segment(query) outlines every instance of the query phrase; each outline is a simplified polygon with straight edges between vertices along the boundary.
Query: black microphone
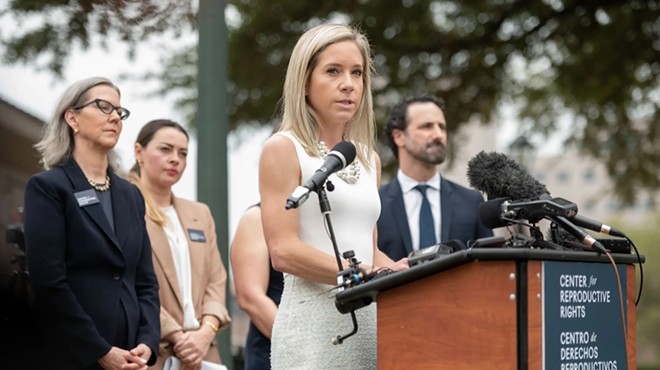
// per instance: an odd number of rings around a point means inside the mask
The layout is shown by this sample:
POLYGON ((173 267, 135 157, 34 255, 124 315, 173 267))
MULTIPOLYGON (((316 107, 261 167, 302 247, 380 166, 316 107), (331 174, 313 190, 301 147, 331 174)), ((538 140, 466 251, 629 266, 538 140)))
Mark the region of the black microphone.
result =
MULTIPOLYGON (((482 151, 469 161, 467 174, 470 186, 486 193, 489 199, 499 198, 526 199, 538 198, 543 194, 550 194, 545 186, 532 177, 514 161, 508 158, 503 154, 493 152, 487 153, 482 151)), ((618 237, 626 237, 623 232, 601 222, 579 215, 566 217, 576 225, 590 230, 618 237)), ((491 219, 490 221, 499 223, 491 219)))
POLYGON ((315 192, 322 188, 325 182, 330 175, 342 169, 355 160, 356 154, 356 148, 352 143, 345 141, 341 141, 334 146, 327 156, 323 164, 302 186, 298 186, 287 200, 285 207, 286 209, 297 208, 305 202, 311 192, 315 192))
MULTIPOLYGON (((488 153, 481 151, 468 162, 467 178, 470 186, 487 194, 489 199, 506 198, 517 200, 525 199, 548 200, 552 199, 546 187, 535 179, 523 168, 503 154, 494 152, 488 153)), ((573 235, 584 244, 600 251, 606 251, 602 244, 576 226, 563 216, 549 215, 547 217, 554 221, 573 235)), ((497 223, 492 217, 482 221, 485 225, 497 223)), ((492 211, 492 204, 488 209, 492 211)))
POLYGON ((479 209, 479 216, 480 220, 486 228, 494 229, 506 226, 510 222, 504 219, 509 218, 513 214, 507 214, 503 212, 502 205, 505 201, 509 200, 509 198, 496 198, 484 202, 480 204, 479 209))
POLYGON ((578 226, 594 231, 606 234, 613 236, 626 238, 626 235, 621 231, 615 228, 593 219, 588 218, 580 215, 576 215, 568 218, 571 222, 578 226))
POLYGON ((572 223, 565 218, 561 216, 550 216, 549 218, 556 223, 575 237, 583 244, 591 248, 597 249, 599 251, 604 253, 608 253, 604 246, 597 240, 572 223))

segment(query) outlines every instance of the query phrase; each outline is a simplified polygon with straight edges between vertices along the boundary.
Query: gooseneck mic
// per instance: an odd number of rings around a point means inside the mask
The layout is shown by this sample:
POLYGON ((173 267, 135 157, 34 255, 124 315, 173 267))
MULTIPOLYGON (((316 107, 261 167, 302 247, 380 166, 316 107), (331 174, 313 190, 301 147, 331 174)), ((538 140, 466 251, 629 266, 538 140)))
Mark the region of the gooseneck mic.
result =
POLYGON ((330 175, 342 169, 355 160, 356 154, 356 148, 352 143, 345 141, 341 141, 333 147, 327 156, 322 166, 304 183, 296 188, 286 201, 285 209, 297 208, 305 202, 311 192, 315 192, 322 188, 325 182, 330 175))
MULTIPOLYGON (((549 203, 557 203, 558 198, 551 198, 546 187, 535 179, 524 169, 503 154, 493 152, 489 153, 482 151, 468 162, 467 178, 470 186, 487 194, 489 199, 493 200, 494 204, 489 204, 479 211, 484 224, 490 226, 498 225, 509 218, 515 218, 516 212, 510 212, 511 204, 515 205, 517 200, 534 200, 541 201, 545 208, 549 203), (509 205, 508 200, 513 200, 509 205)), ((555 222, 587 246, 601 251, 606 252, 602 244, 573 224, 568 217, 575 217, 577 212, 569 212, 563 215, 555 211, 550 213, 539 212, 540 217, 531 221, 536 222, 541 218, 545 217, 555 222)), ((565 209, 572 211, 572 207, 556 208, 555 209, 565 209)), ((535 202, 524 202, 526 204, 531 204, 535 202)), ((517 204, 519 207, 523 202, 517 204)), ((584 220, 580 216, 580 221, 584 220)))

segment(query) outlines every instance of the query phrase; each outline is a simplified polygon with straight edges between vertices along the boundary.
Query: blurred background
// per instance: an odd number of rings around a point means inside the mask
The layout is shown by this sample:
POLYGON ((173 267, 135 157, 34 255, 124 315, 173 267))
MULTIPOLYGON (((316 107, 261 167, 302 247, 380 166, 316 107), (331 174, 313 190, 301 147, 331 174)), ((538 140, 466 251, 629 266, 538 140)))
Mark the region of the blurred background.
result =
MULTIPOLYGON (((188 168, 174 192, 179 196, 209 202, 216 219, 222 255, 226 264, 228 245, 242 211, 258 200, 257 167, 260 149, 277 117, 277 108, 289 55, 298 37, 309 27, 327 21, 358 25, 370 38, 376 71, 373 88, 379 138, 386 113, 393 104, 412 93, 431 93, 445 99, 450 142, 450 160, 442 166, 441 174, 466 186, 466 162, 481 150, 503 152, 522 164, 553 194, 577 203, 581 214, 603 221, 625 231, 646 257, 643 294, 637 313, 639 368, 660 368, 660 279, 655 232, 660 225, 660 121, 660 1, 645 0, 477 0, 468 2, 433 0, 345 0, 314 2, 292 0, 108 1, 0 0, 0 224, 3 230, 20 223, 24 184, 29 176, 41 170, 34 146, 55 102, 67 86, 80 79, 100 74, 113 80, 122 90, 122 104, 131 111, 117 148, 125 171, 133 164, 133 143, 141 126, 154 118, 170 118, 185 124, 192 134, 188 168)), ((227 366, 239 368, 247 320, 232 298, 230 309, 235 320, 230 331, 221 335, 224 359, 230 352, 237 361, 227 366)), ((385 181, 397 166, 388 149, 380 145, 385 181)), ((17 252, 3 240, 2 257, 17 252)))

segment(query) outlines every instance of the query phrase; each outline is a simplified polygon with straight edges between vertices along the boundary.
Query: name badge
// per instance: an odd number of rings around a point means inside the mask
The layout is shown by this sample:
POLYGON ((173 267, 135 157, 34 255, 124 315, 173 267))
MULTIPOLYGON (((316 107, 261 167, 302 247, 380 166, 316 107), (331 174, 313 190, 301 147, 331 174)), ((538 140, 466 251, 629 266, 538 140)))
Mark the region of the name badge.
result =
POLYGON ((188 229, 189 239, 194 242, 206 242, 206 240, 205 235, 203 230, 192 229, 188 229))
POLYGON ((92 189, 88 189, 90 190, 86 190, 74 193, 74 195, 79 205, 79 207, 84 207, 90 205, 96 204, 100 202, 97 196, 95 191, 92 189))

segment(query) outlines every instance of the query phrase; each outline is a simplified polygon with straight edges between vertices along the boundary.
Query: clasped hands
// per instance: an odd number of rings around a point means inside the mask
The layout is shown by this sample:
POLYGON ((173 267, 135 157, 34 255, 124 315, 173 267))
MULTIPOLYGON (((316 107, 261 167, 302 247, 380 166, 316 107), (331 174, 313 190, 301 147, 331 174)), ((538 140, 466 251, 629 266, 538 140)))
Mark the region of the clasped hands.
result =
POLYGON ((150 348, 146 345, 142 343, 129 351, 116 347, 111 347, 110 351, 98 361, 102 368, 108 370, 147 370, 147 362, 152 353, 150 348))
POLYGON ((174 353, 181 362, 181 370, 197 370, 201 369, 201 363, 209 349, 211 343, 215 337, 215 333, 209 326, 203 325, 196 330, 186 331, 178 331, 172 334, 168 338, 172 344, 174 353))

